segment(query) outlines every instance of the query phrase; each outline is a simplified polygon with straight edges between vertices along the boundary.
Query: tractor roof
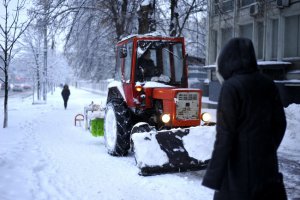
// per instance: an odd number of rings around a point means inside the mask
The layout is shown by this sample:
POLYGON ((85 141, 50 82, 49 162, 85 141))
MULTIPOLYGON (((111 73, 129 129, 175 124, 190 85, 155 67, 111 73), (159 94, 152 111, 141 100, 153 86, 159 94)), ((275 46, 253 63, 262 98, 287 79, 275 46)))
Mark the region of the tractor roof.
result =
POLYGON ((117 44, 122 43, 127 40, 135 38, 140 38, 155 39, 153 40, 158 39, 168 39, 166 40, 170 39, 181 38, 183 37, 171 37, 166 35, 161 32, 156 31, 156 32, 149 33, 143 34, 132 34, 127 36, 123 38, 118 42, 119 43, 117 44))

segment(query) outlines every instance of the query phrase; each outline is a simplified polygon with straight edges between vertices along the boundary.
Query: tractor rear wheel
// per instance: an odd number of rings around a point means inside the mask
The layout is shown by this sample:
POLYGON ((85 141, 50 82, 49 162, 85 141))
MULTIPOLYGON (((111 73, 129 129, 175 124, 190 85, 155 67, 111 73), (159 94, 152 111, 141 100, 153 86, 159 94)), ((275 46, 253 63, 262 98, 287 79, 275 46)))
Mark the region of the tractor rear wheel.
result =
POLYGON ((127 107, 125 101, 118 99, 113 99, 107 104, 105 113, 104 124, 104 133, 105 145, 107 149, 109 154, 116 156, 126 156, 130 147, 130 133, 132 125, 131 122, 131 117, 130 112, 127 107))

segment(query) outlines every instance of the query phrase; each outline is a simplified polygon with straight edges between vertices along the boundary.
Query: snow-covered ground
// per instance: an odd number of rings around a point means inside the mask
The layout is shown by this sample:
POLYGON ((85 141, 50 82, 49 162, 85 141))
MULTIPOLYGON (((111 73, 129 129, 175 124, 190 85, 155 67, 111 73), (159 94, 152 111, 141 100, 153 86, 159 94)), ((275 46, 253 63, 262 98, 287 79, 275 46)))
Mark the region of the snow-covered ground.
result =
MULTIPOLYGON (((166 200, 188 200, 192 199, 207 200, 212 199, 213 191, 201 186, 204 171, 168 174, 146 177, 139 176, 133 156, 125 157, 113 157, 107 154, 104 144, 103 138, 96 138, 84 129, 84 125, 75 127, 74 122, 75 115, 83 112, 85 106, 91 103, 104 103, 105 97, 71 87, 71 94, 68 109, 64 110, 59 87, 53 95, 48 95, 47 104, 32 105, 32 98, 23 98, 14 97, 9 99, 9 115, 8 128, 0 130, 0 200, 7 200, 91 200, 145 200, 149 199, 166 200)), ((280 155, 287 155, 296 162, 300 163, 300 122, 300 105, 292 105, 286 109, 288 121, 288 128, 283 142, 280 148, 280 155)), ((3 106, 0 107, 0 122, 2 127, 3 117, 3 106)), ((2 106, 4 98, 0 98, 2 106)), ((211 136, 210 140, 215 140, 211 136)))

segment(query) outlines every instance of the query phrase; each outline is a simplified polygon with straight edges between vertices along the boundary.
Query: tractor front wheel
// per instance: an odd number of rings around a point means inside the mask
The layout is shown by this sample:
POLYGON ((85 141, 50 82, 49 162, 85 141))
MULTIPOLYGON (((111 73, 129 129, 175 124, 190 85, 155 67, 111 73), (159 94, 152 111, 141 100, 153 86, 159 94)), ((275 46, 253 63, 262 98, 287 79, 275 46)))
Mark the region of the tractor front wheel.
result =
POLYGON ((109 154, 116 156, 126 156, 130 147, 130 142, 131 120, 130 112, 128 109, 125 102, 122 100, 117 99, 113 99, 107 104, 106 109, 104 121, 104 133, 105 145, 107 149, 109 154))

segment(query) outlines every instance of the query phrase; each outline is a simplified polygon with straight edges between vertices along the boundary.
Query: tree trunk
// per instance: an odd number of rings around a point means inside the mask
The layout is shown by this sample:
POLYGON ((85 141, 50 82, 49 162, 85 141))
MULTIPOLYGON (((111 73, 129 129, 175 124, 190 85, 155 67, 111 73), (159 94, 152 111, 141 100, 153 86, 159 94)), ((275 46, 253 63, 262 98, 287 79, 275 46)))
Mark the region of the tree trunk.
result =
POLYGON ((9 21, 9 16, 10 16, 8 11, 9 5, 12 1, 3 1, 1 5, 0 3, 1 9, 2 12, 4 9, 4 16, 2 16, 2 20, 4 20, 3 27, 1 24, 0 33, 1 41, 0 46, 3 53, 3 55, 0 54, 1 62, 2 60, 4 64, 3 68, 1 65, 0 67, 4 72, 4 77, 5 75, 4 82, 5 87, 4 102, 4 115, 3 128, 6 128, 8 125, 8 89, 9 85, 8 78, 8 70, 12 56, 12 52, 14 45, 27 28, 29 26, 30 22, 26 23, 19 23, 19 18, 20 14, 24 1, 23 2, 17 1, 16 8, 14 9, 10 9, 11 12, 14 13, 12 19, 12 23, 10 19, 9 21))
POLYGON ((37 72, 36 76, 37 74, 37 99, 40 100, 41 100, 41 90, 40 75, 40 69, 39 64, 37 59, 37 69, 36 74, 37 72))
POLYGON ((147 5, 140 6, 140 10, 138 12, 138 23, 139 21, 138 30, 138 34, 143 34, 148 33, 156 30, 156 25, 154 17, 155 5, 155 0, 153 4, 153 6, 151 3, 147 5))
MULTIPOLYGON (((8 103, 8 76, 6 68, 7 69, 5 66, 4 70, 5 76, 4 86, 5 85, 4 103, 4 115, 3 128, 6 128, 8 124, 8 107, 7 109, 8 105, 7 107, 8 103)), ((6 63, 4 64, 6 65, 6 63)))
POLYGON ((171 11, 170 28, 169 33, 170 31, 170 36, 175 36, 177 35, 178 21, 178 15, 177 8, 178 0, 171 0, 171 5, 170 7, 171 11))
POLYGON ((47 41, 47 14, 46 14, 48 10, 48 1, 46 0, 44 0, 44 25, 43 29, 44 33, 43 32, 44 42, 44 61, 43 78, 43 100, 46 101, 47 101, 47 92, 48 86, 47 67, 47 52, 48 48, 47 41))
POLYGON ((118 2, 113 0, 113 1, 110 2, 110 10, 112 14, 116 30, 117 40, 120 40, 124 33, 125 27, 126 16, 127 12, 128 0, 124 0, 122 1, 121 10, 121 14, 119 14, 118 7, 118 2))
POLYGON ((144 6, 141 6, 138 14, 139 16, 139 20, 138 18, 139 23, 138 30, 138 34, 144 34, 149 32, 149 26, 148 17, 150 9, 150 6, 148 5, 144 6))

